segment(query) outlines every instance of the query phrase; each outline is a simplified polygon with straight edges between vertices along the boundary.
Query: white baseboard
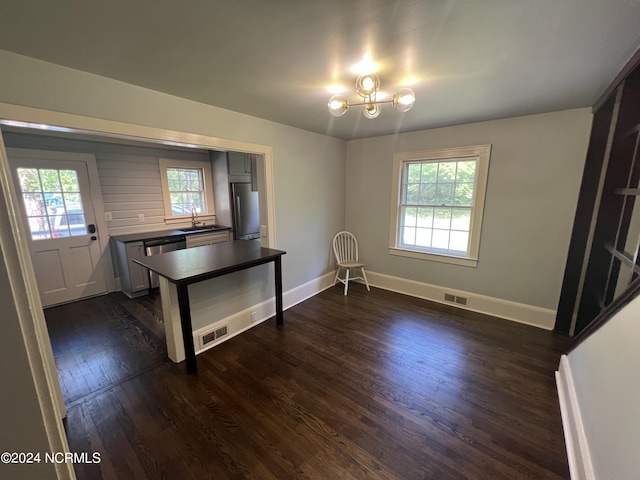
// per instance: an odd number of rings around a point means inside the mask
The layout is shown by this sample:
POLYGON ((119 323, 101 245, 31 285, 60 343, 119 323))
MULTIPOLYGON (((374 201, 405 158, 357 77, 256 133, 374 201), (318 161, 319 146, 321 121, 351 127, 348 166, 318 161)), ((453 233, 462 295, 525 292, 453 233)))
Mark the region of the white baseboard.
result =
MULTIPOLYGON (((523 323, 550 330, 554 325, 556 311, 461 291, 373 272, 367 272, 370 285, 380 288, 441 303, 523 323), (444 292, 468 299, 468 304, 464 306, 444 300, 444 292)), ((201 353, 259 324, 275 315, 275 300, 272 298, 193 332, 196 353, 201 353), (202 348, 200 340, 202 335, 218 328, 227 324, 228 334, 202 348), (250 321, 253 312, 255 321, 250 321)), ((335 271, 332 271, 283 293, 283 306, 285 310, 331 287, 334 283, 335 271)))
POLYGON ((275 315, 275 299, 269 299, 216 322, 199 329, 193 332, 193 340, 197 355, 220 344, 261 323, 275 315), (228 330, 228 334, 218 340, 203 346, 201 340, 202 336, 225 325, 226 325, 228 330), (252 314, 256 317, 252 323, 252 314))
POLYGON ((284 309, 287 309, 333 286, 334 285, 335 271, 332 271, 314 279, 304 284, 283 293, 283 299, 284 309))
POLYGON ((549 330, 554 328, 556 314, 555 310, 519 303, 501 299, 425 283, 379 273, 367 271, 367 275, 370 285, 380 288, 432 301, 498 317, 549 330), (454 302, 445 301, 445 293, 468 299, 466 307, 454 302))
POLYGON ((568 460, 572 480, 596 480, 585 432, 579 407, 569 361, 567 355, 562 355, 559 368, 556 374, 556 379, 568 460))

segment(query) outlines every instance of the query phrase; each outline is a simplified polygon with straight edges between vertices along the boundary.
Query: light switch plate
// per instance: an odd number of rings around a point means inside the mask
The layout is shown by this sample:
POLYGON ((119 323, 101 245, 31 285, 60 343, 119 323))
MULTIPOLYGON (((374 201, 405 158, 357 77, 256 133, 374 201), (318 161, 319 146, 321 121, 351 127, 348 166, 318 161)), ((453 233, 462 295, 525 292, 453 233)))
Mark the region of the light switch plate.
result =
POLYGON ((261 225, 260 229, 260 233, 261 237, 267 237, 267 226, 265 225, 261 225))
POLYGON ((141 213, 142 214, 138 214, 138 221, 141 223, 145 222, 145 215, 141 213))
POLYGON ((113 217, 112 212, 105 212, 105 221, 112 221, 113 219, 113 217))

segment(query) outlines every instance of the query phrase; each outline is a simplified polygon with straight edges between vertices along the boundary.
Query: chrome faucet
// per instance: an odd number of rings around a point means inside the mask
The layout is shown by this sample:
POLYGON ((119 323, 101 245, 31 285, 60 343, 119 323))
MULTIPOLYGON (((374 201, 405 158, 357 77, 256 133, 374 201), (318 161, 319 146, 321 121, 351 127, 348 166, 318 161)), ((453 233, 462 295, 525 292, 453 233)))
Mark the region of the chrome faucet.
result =
POLYGON ((203 222, 198 220, 198 214, 195 207, 192 207, 192 227, 194 228, 198 225, 203 224, 203 222))

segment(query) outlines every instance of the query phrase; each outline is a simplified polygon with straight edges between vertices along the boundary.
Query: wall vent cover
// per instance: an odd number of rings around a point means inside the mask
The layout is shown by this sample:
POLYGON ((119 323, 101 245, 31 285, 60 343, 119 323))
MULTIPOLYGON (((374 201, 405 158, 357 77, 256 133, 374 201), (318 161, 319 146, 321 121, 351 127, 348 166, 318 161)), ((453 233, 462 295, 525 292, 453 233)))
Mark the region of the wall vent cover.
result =
POLYGON ((200 343, 201 347, 204 347, 211 343, 216 341, 222 337, 228 335, 228 328, 227 324, 220 326, 216 327, 215 330, 205 333, 200 335, 200 343))
POLYGON ((463 305, 467 305, 468 303, 468 298, 464 297, 456 296, 455 301, 457 303, 463 305))
POLYGON ((216 335, 215 331, 213 331, 202 336, 202 344, 203 346, 216 340, 216 335))
POLYGON ((461 305, 467 306, 469 301, 469 298, 455 295, 453 294, 448 293, 444 293, 444 300, 448 302, 455 303, 461 305))
POLYGON ((215 330, 216 339, 217 339, 228 334, 228 329, 226 325, 223 326, 215 330))

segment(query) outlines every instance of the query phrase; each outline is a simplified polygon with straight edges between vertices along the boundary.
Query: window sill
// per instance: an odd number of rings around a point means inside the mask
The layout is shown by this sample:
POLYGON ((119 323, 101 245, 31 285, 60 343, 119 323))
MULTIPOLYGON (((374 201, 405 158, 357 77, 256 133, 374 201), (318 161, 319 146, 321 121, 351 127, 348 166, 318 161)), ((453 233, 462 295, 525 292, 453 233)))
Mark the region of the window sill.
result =
POLYGON ((419 251, 389 247, 389 254, 394 255, 424 260, 457 265, 476 268, 479 260, 465 257, 459 257, 451 255, 428 253, 419 251))

